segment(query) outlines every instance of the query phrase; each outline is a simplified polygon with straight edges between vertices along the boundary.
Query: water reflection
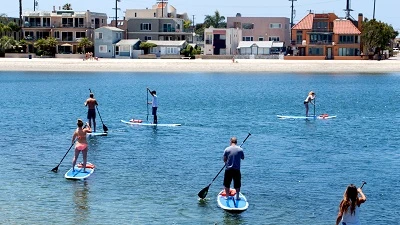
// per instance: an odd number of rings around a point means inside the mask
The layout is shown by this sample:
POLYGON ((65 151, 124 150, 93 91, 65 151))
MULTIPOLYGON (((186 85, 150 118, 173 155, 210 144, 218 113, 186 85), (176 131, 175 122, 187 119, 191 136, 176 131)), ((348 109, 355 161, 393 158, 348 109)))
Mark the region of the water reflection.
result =
POLYGON ((228 225, 239 225, 244 223, 244 221, 241 215, 239 214, 233 214, 226 212, 224 212, 224 217, 223 224, 228 225))
POLYGON ((88 202, 89 186, 86 180, 82 182, 76 181, 78 182, 73 182, 73 187, 74 191, 73 200, 75 204, 74 210, 75 208, 75 224, 86 224, 90 214, 90 209, 88 205, 88 202))

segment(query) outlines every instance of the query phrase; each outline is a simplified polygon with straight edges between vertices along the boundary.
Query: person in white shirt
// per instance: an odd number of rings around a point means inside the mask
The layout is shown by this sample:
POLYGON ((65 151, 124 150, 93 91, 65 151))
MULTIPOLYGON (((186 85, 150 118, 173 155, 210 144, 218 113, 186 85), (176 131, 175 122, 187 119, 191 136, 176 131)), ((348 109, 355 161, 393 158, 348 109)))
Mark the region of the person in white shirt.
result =
POLYGON ((343 198, 339 206, 339 210, 336 221, 336 225, 361 225, 359 216, 360 212, 359 211, 360 205, 366 201, 366 197, 360 188, 357 189, 356 185, 350 184, 346 189, 344 193, 343 198))
POLYGON ((147 103, 150 104, 152 104, 152 108, 153 122, 155 124, 157 124, 158 120, 157 122, 157 114, 158 102, 156 92, 155 90, 151 91, 148 87, 147 89, 152 96, 152 102, 147 103))
POLYGON ((306 110, 306 117, 308 117, 309 105, 309 103, 313 104, 315 107, 315 93, 312 91, 310 91, 307 97, 304 101, 304 103, 306 110), (314 103, 313 101, 314 99, 314 103))

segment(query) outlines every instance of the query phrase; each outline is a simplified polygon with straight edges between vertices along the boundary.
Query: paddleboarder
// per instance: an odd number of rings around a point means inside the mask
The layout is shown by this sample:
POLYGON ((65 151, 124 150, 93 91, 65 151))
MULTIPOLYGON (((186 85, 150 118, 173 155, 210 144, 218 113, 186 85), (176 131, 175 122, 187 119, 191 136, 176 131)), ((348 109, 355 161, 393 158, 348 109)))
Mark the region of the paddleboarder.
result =
POLYGON ((77 124, 78 128, 75 131, 72 138, 72 144, 74 144, 75 143, 75 152, 74 157, 72 163, 72 168, 75 168, 75 165, 80 152, 82 152, 83 160, 83 168, 84 172, 86 168, 87 158, 88 144, 86 138, 86 134, 92 132, 91 128, 89 124, 90 123, 86 123, 86 127, 83 127, 83 121, 80 119, 78 119, 77 124), (76 140, 76 144, 75 141, 75 139, 76 140))
POLYGON ((339 210, 338 215, 336 221, 336 225, 354 225, 360 225, 359 211, 360 205, 366 201, 366 197, 363 192, 361 188, 357 188, 355 185, 351 184, 346 188, 343 197, 339 206, 339 210))
POLYGON ((88 107, 88 109, 87 118, 89 122, 89 125, 91 128, 92 124, 92 120, 93 122, 93 129, 95 133, 96 131, 96 120, 95 122, 96 116, 96 106, 98 105, 97 101, 94 97, 94 95, 91 91, 89 98, 85 101, 84 105, 88 107))
POLYGON ((148 87, 147 89, 152 96, 152 102, 149 102, 147 103, 152 105, 153 124, 157 124, 158 120, 157 122, 157 114, 158 102, 156 92, 155 90, 151 91, 148 87))
POLYGON ((314 100, 315 102, 315 93, 312 91, 310 91, 307 97, 304 101, 304 105, 306 109, 306 117, 308 117, 309 106, 309 102, 310 103, 314 105, 316 104, 312 101, 314 100))
POLYGON ((241 160, 244 160, 244 154, 243 149, 239 146, 237 146, 237 138, 235 137, 231 137, 230 142, 230 146, 225 149, 224 152, 223 156, 223 160, 225 163, 226 167, 224 175, 224 179, 223 184, 225 188, 226 197, 228 198, 229 196, 230 190, 230 186, 233 179, 234 182, 234 187, 236 190, 236 199, 240 199, 239 195, 241 186, 241 177, 240 166, 241 160))

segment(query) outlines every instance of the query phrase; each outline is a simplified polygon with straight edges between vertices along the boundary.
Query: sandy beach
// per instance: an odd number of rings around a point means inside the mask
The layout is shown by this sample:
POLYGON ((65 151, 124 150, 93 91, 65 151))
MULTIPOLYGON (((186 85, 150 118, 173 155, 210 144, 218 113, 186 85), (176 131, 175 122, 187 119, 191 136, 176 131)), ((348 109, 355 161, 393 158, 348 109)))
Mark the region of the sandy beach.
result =
POLYGON ((129 71, 136 72, 221 72, 236 73, 240 72, 287 73, 387 73, 400 72, 400 57, 394 57, 390 59, 378 61, 374 60, 274 60, 250 59, 238 59, 236 64, 230 60, 209 60, 197 59, 193 60, 181 59, 104 59, 83 61, 82 59, 35 58, 31 59, 23 58, 0 58, 0 71, 69 71, 96 72, 100 71, 119 72, 125 72, 129 71))

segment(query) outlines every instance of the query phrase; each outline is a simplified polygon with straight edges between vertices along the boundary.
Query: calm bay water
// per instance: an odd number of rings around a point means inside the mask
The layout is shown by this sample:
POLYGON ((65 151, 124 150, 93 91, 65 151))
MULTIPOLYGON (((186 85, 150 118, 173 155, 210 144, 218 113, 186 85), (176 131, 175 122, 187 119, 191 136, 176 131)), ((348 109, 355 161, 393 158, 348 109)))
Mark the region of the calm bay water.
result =
MULTIPOLYGON (((241 224, 334 224, 342 195, 349 182, 359 186, 364 179, 367 183, 363 189, 368 199, 361 209, 363 224, 400 224, 399 155, 399 116, 400 74, 347 75, 331 74, 272 74, 174 73, 168 74, 140 73, 50 73, 0 72, 1 119, 0 162, 2 169, 0 176, 0 224, 241 224), (237 136, 240 143, 249 131, 253 134, 243 146, 246 157, 242 164, 243 185, 242 190, 250 202, 249 210, 239 215, 228 214, 217 206, 216 196, 222 187, 222 173, 211 186, 206 204, 199 204, 196 194, 209 183, 223 165, 222 154, 231 136, 237 136), (56 173, 49 171, 56 166, 69 148, 77 118, 86 118, 86 109, 83 104, 89 93, 89 87, 94 92, 104 124, 109 128, 109 136, 91 138, 89 142, 89 161, 97 165, 95 173, 86 181, 70 181, 63 178, 64 174, 70 167, 73 152, 71 150, 56 173), (159 123, 183 123, 182 127, 132 127, 119 122, 130 118, 147 119, 146 86, 157 90, 159 101, 159 123), (317 92, 316 114, 327 113, 338 117, 331 120, 278 120, 276 115, 304 115, 303 101, 310 90, 317 92)), ((101 123, 98 117, 98 130, 101 130, 101 123)))

